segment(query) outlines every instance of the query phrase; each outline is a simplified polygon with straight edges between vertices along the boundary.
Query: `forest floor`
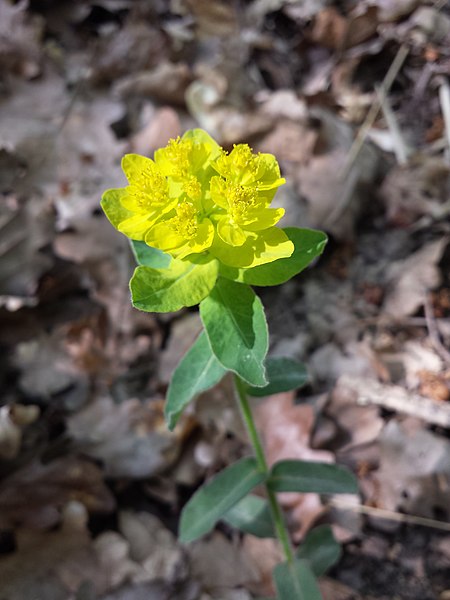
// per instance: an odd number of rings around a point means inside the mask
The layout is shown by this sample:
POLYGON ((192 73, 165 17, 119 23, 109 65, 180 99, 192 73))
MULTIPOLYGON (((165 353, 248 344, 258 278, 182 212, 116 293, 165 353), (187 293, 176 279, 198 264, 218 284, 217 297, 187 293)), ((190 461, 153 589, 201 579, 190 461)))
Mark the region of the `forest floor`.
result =
POLYGON ((309 366, 310 382, 303 390, 260 400, 253 405, 270 460, 289 457, 335 461, 351 468, 358 476, 361 495, 331 498, 294 494, 283 497, 294 541, 299 542, 314 523, 330 523, 344 550, 341 560, 320 583, 326 600, 448 600, 450 596, 450 99, 450 7, 446 1, 218 0, 58 0, 0 1, 0 514, 0 600, 243 600, 274 595, 269 574, 280 556, 276 541, 238 534, 222 524, 208 537, 183 548, 175 539, 180 508, 202 481, 249 449, 227 380, 199 398, 170 434, 163 419, 164 398, 172 371, 201 328, 196 309, 160 316, 138 312, 130 306, 128 283, 135 264, 126 239, 112 228, 98 207, 103 190, 125 185, 119 162, 126 151, 147 155, 191 127, 202 127, 227 148, 240 141, 277 156, 287 181, 275 199, 287 212, 282 224, 323 229, 331 240, 315 266, 280 288, 260 289, 271 332, 271 354, 295 357, 309 366))

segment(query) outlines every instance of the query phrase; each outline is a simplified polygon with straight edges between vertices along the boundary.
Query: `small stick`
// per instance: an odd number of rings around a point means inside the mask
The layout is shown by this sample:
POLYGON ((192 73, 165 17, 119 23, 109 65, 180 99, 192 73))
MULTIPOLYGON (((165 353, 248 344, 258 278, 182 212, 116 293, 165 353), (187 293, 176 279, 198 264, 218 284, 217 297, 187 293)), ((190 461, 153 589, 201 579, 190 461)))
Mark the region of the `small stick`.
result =
POLYGON ((417 516, 418 515, 409 515, 389 510, 372 507, 364 505, 354 505, 338 498, 332 498, 328 504, 328 505, 341 510, 349 510, 383 519, 389 520, 427 527, 446 531, 450 531, 450 523, 429 518, 417 516))
MULTIPOLYGON (((365 120, 361 126, 351 146, 343 169, 340 178, 345 179, 348 175, 363 145, 369 130, 374 123, 380 109, 380 102, 379 97, 376 97, 371 106, 366 116, 365 120)), ((405 44, 402 44, 399 49, 380 87, 380 93, 383 97, 387 95, 409 52, 405 44)))
POLYGON ((447 146, 445 152, 446 159, 450 161, 450 88, 447 79, 443 78, 442 82, 439 88, 439 98, 443 117, 445 126, 445 131, 447 146))
POLYGON ((403 165, 407 163, 408 156, 410 153, 409 149, 403 139, 401 131, 387 95, 382 93, 380 87, 376 86, 376 91, 381 108, 392 136, 394 151, 398 164, 403 165))
POLYGON ((435 319, 433 312, 432 305, 428 294, 426 294, 424 302, 424 313, 427 327, 430 339, 436 351, 439 355, 446 363, 450 365, 450 352, 446 348, 441 341, 439 331, 435 319))

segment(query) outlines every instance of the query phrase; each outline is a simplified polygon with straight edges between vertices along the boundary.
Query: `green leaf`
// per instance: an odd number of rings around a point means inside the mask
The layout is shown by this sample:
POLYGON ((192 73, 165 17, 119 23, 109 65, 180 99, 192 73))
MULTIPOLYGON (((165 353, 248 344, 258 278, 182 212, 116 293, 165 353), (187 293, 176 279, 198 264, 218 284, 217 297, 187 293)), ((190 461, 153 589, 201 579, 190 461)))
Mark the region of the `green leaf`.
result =
POLYGON ((122 206, 120 200, 127 192, 127 188, 116 188, 105 191, 102 196, 101 206, 111 224, 116 228, 117 228, 120 223, 134 214, 122 206))
POLYGON ((305 366, 291 359, 283 357, 275 357, 266 359, 266 376, 268 380, 268 384, 263 387, 257 387, 247 386, 246 390, 249 395, 258 397, 267 396, 281 392, 292 390, 303 386, 307 382, 309 378, 307 370, 305 366))
POLYGON ((302 560, 297 560, 291 565, 286 562, 278 564, 273 571, 273 577, 279 600, 322 600, 322 596, 319 589, 317 582, 307 562, 302 560))
POLYGON ((193 345, 181 360, 174 372, 168 390, 165 408, 165 416, 169 429, 173 430, 182 412, 188 403, 197 395, 212 387, 222 379, 226 371, 217 360, 211 350, 206 334, 203 330, 193 345))
POLYGON ((269 505, 267 501, 260 497, 252 494, 249 494, 234 506, 224 515, 223 520, 230 525, 246 533, 249 533, 257 537, 264 538, 275 537, 275 532, 273 524, 269 505))
POLYGON ((196 305, 208 295, 215 285, 218 272, 218 264, 216 259, 202 264, 196 264, 186 261, 173 261, 169 269, 159 270, 150 267, 142 266, 137 267, 130 282, 133 306, 141 310, 149 312, 174 312, 182 308, 196 305))
POLYGON ((284 460, 277 462, 273 467, 268 482, 271 489, 276 492, 299 492, 306 493, 311 492, 321 494, 336 494, 343 493, 354 494, 358 493, 357 479, 347 468, 342 466, 333 464, 309 461, 293 460, 284 460))
POLYGON ((149 246, 143 241, 130 240, 132 250, 138 265, 151 267, 157 269, 164 269, 169 267, 172 261, 172 257, 158 249, 149 246))
POLYGON ((297 552, 297 557, 308 561, 315 575, 318 577, 325 573, 335 564, 339 561, 342 553, 341 545, 337 542, 333 535, 332 528, 328 525, 321 525, 311 530, 307 535, 304 541, 297 552))
POLYGON ((223 278, 219 278, 216 285, 209 296, 200 303, 200 313, 212 350, 221 364, 238 375, 245 381, 254 386, 263 386, 267 384, 264 362, 268 347, 268 334, 267 325, 261 301, 248 286, 233 282, 223 278))
POLYGON ((197 539, 212 530, 219 519, 256 486, 264 481, 266 475, 259 470, 256 459, 252 457, 246 457, 228 467, 215 476, 195 493, 183 509, 181 516, 180 529, 180 541, 186 543, 197 539))
POLYGON ((327 237, 325 233, 316 230, 293 228, 285 228, 284 231, 287 235, 294 245, 294 252, 290 257, 279 259, 273 262, 265 264, 248 269, 239 269, 220 264, 220 274, 226 278, 251 285, 262 286, 270 286, 279 285, 287 281, 302 271, 317 257, 321 255, 327 242, 327 237))

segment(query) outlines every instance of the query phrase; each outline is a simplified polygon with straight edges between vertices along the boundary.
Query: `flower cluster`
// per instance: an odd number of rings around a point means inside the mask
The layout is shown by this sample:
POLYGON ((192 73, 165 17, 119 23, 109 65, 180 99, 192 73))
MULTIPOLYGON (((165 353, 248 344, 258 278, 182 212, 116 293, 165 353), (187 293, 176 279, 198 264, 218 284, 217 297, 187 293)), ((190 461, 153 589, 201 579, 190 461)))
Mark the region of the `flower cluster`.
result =
POLYGON ((284 214, 284 209, 269 208, 278 187, 284 183, 275 157, 269 154, 254 154, 247 144, 236 145, 228 154, 204 131, 197 129, 189 131, 181 138, 170 140, 166 147, 155 151, 154 160, 133 153, 123 157, 122 166, 129 183, 127 187, 106 192, 102 201, 103 209, 114 226, 131 239, 144 241, 150 246, 161 250, 178 259, 194 260, 194 255, 208 254, 228 266, 248 268, 290 256, 293 251, 293 244, 282 230, 275 226, 284 214))

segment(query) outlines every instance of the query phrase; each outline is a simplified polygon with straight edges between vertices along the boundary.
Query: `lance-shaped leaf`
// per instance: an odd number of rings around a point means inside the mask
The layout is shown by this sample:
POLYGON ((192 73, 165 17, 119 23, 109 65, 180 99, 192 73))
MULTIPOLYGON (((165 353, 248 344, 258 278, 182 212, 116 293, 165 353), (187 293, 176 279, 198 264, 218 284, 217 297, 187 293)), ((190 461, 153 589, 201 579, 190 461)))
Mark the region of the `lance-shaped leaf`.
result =
POLYGON ((267 325, 261 301, 248 286, 236 283, 223 278, 219 278, 216 285, 209 296, 200 303, 200 313, 212 350, 221 364, 238 375, 245 381, 254 386, 264 386, 266 382, 264 361, 268 347, 268 334, 267 325))
POLYGON ((302 387, 307 382, 309 378, 307 370, 304 365, 289 358, 281 357, 275 357, 266 359, 266 376, 268 380, 268 384, 263 387, 257 387, 247 386, 246 390, 249 395, 258 397, 267 396, 281 392, 292 390, 302 387))
POLYGON ((212 530, 216 523, 238 502, 243 498, 256 486, 264 481, 266 475, 259 470, 256 459, 252 457, 246 457, 228 467, 215 476, 198 490, 183 508, 180 525, 180 541, 184 543, 193 541, 212 530))
POLYGON ((278 564, 273 571, 273 577, 277 593, 278 600, 322 600, 322 596, 319 589, 317 582, 307 562, 303 560, 295 560, 292 565, 286 562, 278 564))
POLYGON ((230 525, 246 533, 249 533, 257 537, 263 538, 276 537, 269 505, 267 500, 253 494, 249 494, 234 506, 224 515, 223 520, 230 525))
POLYGON ((322 525, 310 530, 297 552, 297 558, 307 560, 316 576, 319 577, 328 571, 333 565, 339 561, 342 553, 341 545, 337 542, 329 525, 322 525))
POLYGON ((179 363, 173 374, 168 390, 165 408, 165 416, 169 429, 173 430, 183 410, 194 397, 212 387, 222 379, 226 371, 220 364, 211 350, 206 334, 203 330, 198 338, 179 363))
POLYGON ((325 233, 316 230, 293 228, 285 228, 284 231, 294 245, 294 251, 291 256, 279 259, 275 261, 248 269, 241 269, 230 267, 223 265, 220 266, 220 274, 230 279, 251 285, 262 286, 270 286, 279 285, 287 281, 305 269, 314 259, 322 254, 328 239, 325 233))
POLYGON ((341 493, 356 494, 358 491, 357 479, 348 469, 342 466, 333 464, 309 461, 293 460, 284 460, 276 463, 272 468, 268 482, 271 489, 276 492, 299 492, 306 493, 311 492, 321 494, 337 494, 341 493))
POLYGON ((197 264, 186 261, 173 261, 168 269, 161 270, 143 266, 137 267, 130 282, 133 306, 141 310, 149 312, 174 312, 182 308, 196 305, 208 295, 215 285, 218 272, 218 264, 215 259, 204 263, 197 264))

